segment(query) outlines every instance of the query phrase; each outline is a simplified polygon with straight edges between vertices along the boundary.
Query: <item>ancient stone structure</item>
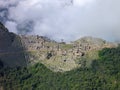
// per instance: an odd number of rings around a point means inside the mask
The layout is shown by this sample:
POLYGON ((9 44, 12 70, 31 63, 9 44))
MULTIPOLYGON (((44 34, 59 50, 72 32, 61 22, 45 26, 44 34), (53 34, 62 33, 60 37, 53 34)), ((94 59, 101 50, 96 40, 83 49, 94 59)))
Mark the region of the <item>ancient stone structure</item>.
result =
POLYGON ((86 52, 94 50, 99 50, 106 47, 115 47, 118 45, 111 43, 109 43, 104 40, 98 38, 88 37, 81 38, 81 39, 74 42, 70 44, 63 43, 59 43, 49 40, 46 39, 46 38, 36 35, 37 36, 33 35, 20 35, 22 45, 24 49, 24 50, 32 52, 33 51, 37 52, 38 53, 34 55, 32 54, 33 55, 28 55, 28 60, 33 62, 36 58, 41 60, 50 59, 48 60, 53 59, 52 57, 56 58, 57 59, 56 57, 61 57, 61 60, 66 62, 66 61, 70 59, 74 61, 77 57, 78 58, 82 57, 86 55, 86 52), (73 47, 69 48, 64 48, 67 47, 70 45, 73 47))

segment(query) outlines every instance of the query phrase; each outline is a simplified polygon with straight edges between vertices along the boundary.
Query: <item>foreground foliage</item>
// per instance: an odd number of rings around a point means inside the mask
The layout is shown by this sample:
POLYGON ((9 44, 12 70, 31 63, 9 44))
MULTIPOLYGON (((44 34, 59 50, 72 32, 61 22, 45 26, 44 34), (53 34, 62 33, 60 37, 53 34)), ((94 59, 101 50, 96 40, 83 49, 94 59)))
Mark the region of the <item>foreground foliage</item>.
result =
POLYGON ((29 67, 25 68, 27 67, 22 68, 18 67, 14 69, 10 69, 6 68, 7 69, 1 69, 0 73, 1 79, 0 77, 1 85, 5 88, 3 89, 10 90, 8 89, 13 90, 120 90, 120 47, 116 48, 114 48, 108 49, 106 48, 99 52, 99 60, 93 60, 91 67, 91 68, 84 67, 80 68, 67 72, 63 73, 57 72, 58 73, 53 72, 48 69, 43 65, 39 63, 33 66, 29 67))

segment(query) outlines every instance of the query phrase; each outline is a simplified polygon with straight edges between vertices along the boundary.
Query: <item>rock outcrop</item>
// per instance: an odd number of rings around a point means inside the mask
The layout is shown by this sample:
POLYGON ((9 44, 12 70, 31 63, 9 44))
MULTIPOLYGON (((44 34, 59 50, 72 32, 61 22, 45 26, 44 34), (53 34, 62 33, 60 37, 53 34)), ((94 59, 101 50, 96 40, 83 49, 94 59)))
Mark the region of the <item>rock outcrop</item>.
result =
POLYGON ((11 67, 18 66, 26 66, 26 64, 25 57, 23 53, 20 52, 23 51, 22 45, 20 41, 21 41, 19 36, 14 34, 14 33, 9 32, 7 28, 1 23, 0 24, 0 61, 4 64, 5 68, 7 66, 11 67))
POLYGON ((6 29, 2 23, 0 23, 0 50, 4 50, 10 46, 12 42, 14 37, 13 33, 9 33, 7 29, 7 27, 6 29))

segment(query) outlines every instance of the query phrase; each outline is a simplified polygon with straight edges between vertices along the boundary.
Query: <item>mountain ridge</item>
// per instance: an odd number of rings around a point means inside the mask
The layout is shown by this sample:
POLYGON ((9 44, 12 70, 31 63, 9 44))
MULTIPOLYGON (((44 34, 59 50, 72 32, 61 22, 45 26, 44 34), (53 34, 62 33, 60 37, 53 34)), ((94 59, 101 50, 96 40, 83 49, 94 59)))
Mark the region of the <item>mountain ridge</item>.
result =
POLYGON ((87 66, 89 66, 91 61, 98 58, 98 54, 97 56, 98 51, 104 48, 109 48, 116 47, 119 45, 115 43, 111 43, 99 38, 89 37, 84 37, 71 43, 67 44, 64 42, 60 42, 60 43, 49 39, 49 38, 41 36, 35 35, 17 35, 8 31, 3 24, 0 24, 0 59, 5 65, 6 66, 10 67, 19 66, 27 66, 32 65, 39 62, 43 64, 49 68, 50 69, 57 72, 58 71, 68 71, 78 67, 81 67, 83 63, 80 62, 83 62, 85 58, 86 59, 88 63, 87 66))

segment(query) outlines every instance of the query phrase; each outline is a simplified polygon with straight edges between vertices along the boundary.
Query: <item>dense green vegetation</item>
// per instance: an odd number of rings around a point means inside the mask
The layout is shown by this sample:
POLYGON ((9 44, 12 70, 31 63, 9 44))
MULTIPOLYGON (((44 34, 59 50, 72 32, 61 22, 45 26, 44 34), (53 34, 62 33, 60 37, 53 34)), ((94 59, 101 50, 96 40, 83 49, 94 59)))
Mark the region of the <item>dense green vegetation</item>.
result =
POLYGON ((99 60, 93 60, 91 67, 87 68, 88 67, 83 67, 70 71, 62 73, 58 72, 57 73, 53 72, 48 69, 43 65, 39 63, 33 66, 29 67, 25 68, 27 67, 22 68, 18 67, 14 69, 10 69, 6 68, 7 69, 1 69, 0 73, 1 79, 1 85, 7 90, 47 90, 120 90, 120 47, 116 48, 114 48, 108 49, 106 48, 99 52, 99 60))

